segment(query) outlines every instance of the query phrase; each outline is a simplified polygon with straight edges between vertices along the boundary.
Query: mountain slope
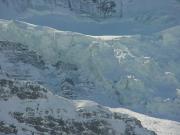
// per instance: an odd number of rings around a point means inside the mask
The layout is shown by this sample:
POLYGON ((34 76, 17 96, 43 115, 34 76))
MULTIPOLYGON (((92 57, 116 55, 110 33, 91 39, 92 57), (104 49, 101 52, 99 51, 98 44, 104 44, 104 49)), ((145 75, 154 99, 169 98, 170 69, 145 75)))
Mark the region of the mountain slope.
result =
POLYGON ((143 126, 148 129, 153 131, 159 135, 178 135, 180 127, 180 123, 175 121, 173 121, 162 119, 150 117, 146 115, 141 114, 134 112, 131 111, 127 109, 121 108, 111 108, 110 110, 114 112, 120 112, 124 114, 127 114, 131 116, 135 117, 139 120, 140 120, 143 126))
POLYGON ((74 0, 0 0, 0 112, 0 135, 70 135, 178 135, 180 131, 180 39, 180 0, 74 0))
POLYGON ((0 81, 0 130, 0 134, 23 135, 53 134, 72 135, 97 135, 101 134, 106 135, 131 135, 135 134, 142 135, 156 135, 156 133, 148 130, 142 127, 141 122, 135 118, 119 113, 113 113, 107 108, 90 101, 84 101, 74 102, 52 94, 48 90, 37 84, 32 82, 18 81, 2 79, 0 81), (7 106, 11 106, 10 108, 7 106))
POLYGON ((1 59, 0 63, 2 76, 8 78, 12 78, 20 80, 30 80, 38 82, 53 91, 53 92, 65 97, 73 99, 87 99, 95 101, 101 104, 113 107, 117 107, 121 106, 129 108, 142 113, 162 118, 171 119, 178 121, 180 120, 180 101, 179 91, 180 85, 180 81, 179 42, 179 26, 154 34, 147 36, 136 35, 134 36, 121 36, 108 40, 102 40, 101 38, 88 36, 76 33, 59 31, 47 27, 43 27, 27 24, 22 22, 1 20, 0 29, 1 50, 0 51, 1 59))

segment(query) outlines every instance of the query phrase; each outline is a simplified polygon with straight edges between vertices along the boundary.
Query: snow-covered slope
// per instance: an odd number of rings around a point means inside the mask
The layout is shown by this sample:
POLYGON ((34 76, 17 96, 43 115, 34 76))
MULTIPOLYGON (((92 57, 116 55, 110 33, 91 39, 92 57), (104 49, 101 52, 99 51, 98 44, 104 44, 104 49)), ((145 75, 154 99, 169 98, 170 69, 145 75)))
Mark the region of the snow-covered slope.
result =
POLYGON ((51 135, 99 135, 135 135, 133 134, 142 135, 156 135, 156 133, 148 130, 142 127, 141 122, 135 118, 128 115, 123 114, 116 112, 115 113, 111 111, 106 107, 104 107, 96 103, 88 101, 80 101, 76 102, 54 95, 49 91, 43 87, 35 83, 26 81, 20 81, 1 79, 0 82, 0 134, 2 135, 6 134, 13 135, 37 135, 41 134, 46 135, 52 134, 51 135))
POLYGON ((142 125, 146 128, 153 131, 159 135, 179 135, 180 131, 180 123, 175 121, 173 121, 162 119, 150 117, 146 115, 141 114, 134 112, 131 111, 127 109, 121 108, 116 108, 114 109, 110 108, 110 110, 114 112, 118 112, 129 115, 130 116, 135 117, 139 120, 140 120, 142 125))
POLYGON ((38 26, 16 21, 10 21, 0 20, 0 27, 0 54, 1 78, 14 78, 20 80, 30 80, 38 82, 60 95, 68 98, 77 99, 87 99, 95 101, 101 104, 113 107, 117 107, 121 106, 132 109, 139 112, 158 117, 180 121, 180 91, 179 93, 180 85, 180 45, 179 47, 180 39, 180 27, 178 26, 168 29, 164 31, 147 36, 136 35, 132 36, 118 36, 107 39, 106 37, 94 37, 76 33, 59 31, 51 28, 38 26))
POLYGON ((0 19, 16 19, 40 25, 50 26, 61 30, 65 30, 74 31, 87 34, 100 35, 106 35, 129 34, 133 34, 140 33, 147 34, 155 32, 167 28, 178 25, 180 25, 180 19, 179 15, 180 9, 180 2, 177 0, 120 0, 15 0, 17 1, 9 0, 0 0, 0 19), (113 8, 107 8, 111 6, 113 8))

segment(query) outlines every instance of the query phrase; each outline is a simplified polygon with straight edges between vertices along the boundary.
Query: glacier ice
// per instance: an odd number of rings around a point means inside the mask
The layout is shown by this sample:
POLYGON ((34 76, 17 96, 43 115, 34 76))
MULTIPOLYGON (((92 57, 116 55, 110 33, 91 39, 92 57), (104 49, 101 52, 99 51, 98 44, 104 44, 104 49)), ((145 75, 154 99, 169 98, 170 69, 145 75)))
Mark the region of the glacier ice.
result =
MULTIPOLYGON (((124 36, 118 36, 105 41, 103 38, 95 37, 67 31, 60 31, 47 27, 38 26, 16 21, 10 21, 0 20, 0 41, 9 41, 23 44, 40 55, 47 65, 47 69, 34 68, 31 74, 33 78, 37 78, 47 83, 47 86, 54 90, 61 95, 61 90, 60 86, 61 78, 68 78, 66 80, 72 89, 76 99, 88 99, 93 100, 104 105, 108 105, 114 107, 124 106, 131 109, 151 115, 179 121, 180 119, 180 98, 177 91, 180 87, 180 45, 179 47, 180 25, 161 32, 145 36, 140 35, 124 36), (69 68, 73 68, 73 71, 65 71, 67 66, 62 63, 69 63, 69 68), (52 65, 60 66, 60 69, 55 69, 52 65)), ((6 71, 6 67, 12 68, 7 59, 6 64, 1 62, 2 69, 6 71)), ((20 75, 22 69, 17 69, 20 75)))

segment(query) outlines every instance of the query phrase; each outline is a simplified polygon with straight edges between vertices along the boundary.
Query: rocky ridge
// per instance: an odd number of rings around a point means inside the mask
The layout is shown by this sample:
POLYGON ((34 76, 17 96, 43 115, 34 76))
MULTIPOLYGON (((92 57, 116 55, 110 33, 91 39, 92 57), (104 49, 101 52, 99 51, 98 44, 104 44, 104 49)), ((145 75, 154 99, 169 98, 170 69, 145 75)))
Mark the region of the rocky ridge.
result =
POLYGON ((102 106, 96 103, 88 101, 85 102, 81 101, 73 101, 54 95, 48 90, 40 85, 36 83, 31 82, 27 81, 22 81, 2 79, 0 81, 0 121, 0 134, 19 135, 23 134, 30 135, 43 135, 47 134, 58 135, 80 135, 78 134, 87 135, 98 135, 100 134, 107 135, 156 135, 156 133, 149 131, 142 126, 140 121, 135 118, 129 116, 125 114, 111 112, 108 108, 102 106), (7 106, 11 106, 10 108, 7 106))

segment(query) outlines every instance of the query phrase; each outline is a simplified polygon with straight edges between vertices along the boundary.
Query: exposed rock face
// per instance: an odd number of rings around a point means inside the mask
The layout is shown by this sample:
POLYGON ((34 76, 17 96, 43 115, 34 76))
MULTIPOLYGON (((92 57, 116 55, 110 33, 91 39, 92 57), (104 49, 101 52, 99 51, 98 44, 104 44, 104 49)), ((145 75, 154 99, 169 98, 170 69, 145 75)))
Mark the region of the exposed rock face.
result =
POLYGON ((14 43, 6 41, 0 41, 0 51, 2 55, 3 53, 5 57, 9 59, 8 60, 12 63, 16 63, 21 62, 26 64, 30 64, 34 66, 35 67, 42 69, 45 69, 45 63, 42 59, 40 55, 38 55, 35 51, 31 51, 31 50, 27 48, 28 47, 20 43, 14 43))
POLYGON ((91 86, 91 82, 86 79, 88 81, 83 81, 79 79, 80 74, 78 70, 80 69, 77 65, 66 62, 60 61, 56 62, 52 64, 52 63, 45 62, 42 58, 42 56, 35 51, 30 49, 27 45, 24 45, 20 43, 11 42, 7 41, 0 41, 0 57, 1 55, 0 64, 0 78, 11 78, 19 80, 30 80, 34 81, 34 79, 37 83, 42 84, 53 90, 64 97, 73 99, 76 98, 77 93, 78 89, 80 89, 79 85, 84 88, 90 89, 92 88, 88 88, 91 86))
POLYGON ((2 133, 7 134, 17 134, 17 131, 16 126, 12 125, 9 125, 5 123, 2 121, 0 123, 0 133, 4 134, 2 133))
POLYGON ((124 18, 128 18, 140 23, 147 23, 150 25, 152 24, 150 23, 157 24, 160 22, 166 21, 166 25, 167 23, 170 25, 179 23, 178 15, 180 3, 178 0, 155 0, 151 1, 145 0, 35 0, 37 1, 31 0, 18 0, 14 1, 10 0, 0 0, 0 16, 7 18, 10 17, 14 18, 16 16, 22 16, 22 14, 39 14, 43 13, 46 14, 68 14, 66 13, 70 12, 73 14, 84 16, 92 18, 96 20, 100 20, 102 18, 114 17, 120 19, 124 18))
MULTIPOLYGON (((40 0, 36 1, 28 0, 19 0, 15 1, 5 0, 0 0, 0 3, 5 6, 4 7, 8 9, 9 7, 18 13, 26 12, 29 10, 41 11, 52 12, 52 13, 55 12, 61 11, 60 9, 66 8, 67 9, 76 13, 81 14, 87 14, 88 16, 101 17, 117 16, 121 16, 121 9, 117 9, 117 7, 115 6, 119 5, 120 2, 111 0, 40 0)), ((123 7, 118 7, 121 8, 123 7)))
POLYGON ((42 98, 46 98, 46 95, 43 93, 47 92, 47 90, 39 85, 31 83, 32 82, 23 82, 21 83, 17 81, 8 80, 2 79, 4 80, 0 80, 0 97, 5 100, 8 100, 8 98, 15 96, 15 95, 22 100, 29 99, 35 99, 42 98))
POLYGON ((19 135, 23 134, 38 135, 43 134, 66 135, 101 135, 99 134, 106 135, 156 135, 155 133, 146 129, 142 127, 141 122, 136 119, 124 114, 118 113, 114 113, 105 107, 89 101, 70 101, 52 94, 48 90, 41 86, 35 83, 31 82, 18 81, 12 80, 0 80, 0 121, 0 134, 19 135), (5 108, 5 106, 11 106, 10 108, 5 108))

